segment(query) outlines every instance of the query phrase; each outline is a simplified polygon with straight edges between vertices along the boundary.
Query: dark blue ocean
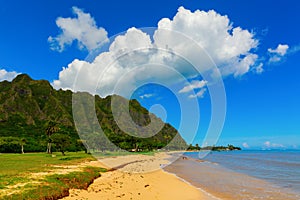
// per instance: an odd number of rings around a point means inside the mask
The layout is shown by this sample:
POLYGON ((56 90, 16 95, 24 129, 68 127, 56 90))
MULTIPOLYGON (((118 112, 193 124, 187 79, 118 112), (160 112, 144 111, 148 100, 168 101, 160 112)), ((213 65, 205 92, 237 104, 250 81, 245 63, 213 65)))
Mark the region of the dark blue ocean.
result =
POLYGON ((166 171, 176 174, 179 177, 189 182, 193 185, 220 199, 239 199, 244 200, 267 199, 280 200, 287 199, 300 200, 300 151, 226 151, 222 152, 211 152, 206 157, 199 159, 199 152, 189 152, 184 154, 189 158, 186 160, 180 159, 165 168, 166 171))

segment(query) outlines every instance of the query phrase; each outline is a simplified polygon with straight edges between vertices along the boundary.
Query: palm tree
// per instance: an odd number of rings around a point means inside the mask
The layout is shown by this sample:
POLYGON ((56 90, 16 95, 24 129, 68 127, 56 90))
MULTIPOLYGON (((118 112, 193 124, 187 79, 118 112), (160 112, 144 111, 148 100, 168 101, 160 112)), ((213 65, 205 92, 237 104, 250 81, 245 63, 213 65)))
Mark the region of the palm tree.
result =
POLYGON ((59 126, 58 128, 57 125, 55 122, 51 121, 47 123, 49 124, 48 125, 46 129, 46 134, 48 137, 47 151, 45 151, 49 154, 52 154, 51 145, 52 147, 52 142, 51 135, 55 133, 59 130, 59 126))
POLYGON ((24 154, 24 145, 26 144, 27 140, 25 138, 21 138, 19 142, 19 143, 21 146, 21 153, 24 154))

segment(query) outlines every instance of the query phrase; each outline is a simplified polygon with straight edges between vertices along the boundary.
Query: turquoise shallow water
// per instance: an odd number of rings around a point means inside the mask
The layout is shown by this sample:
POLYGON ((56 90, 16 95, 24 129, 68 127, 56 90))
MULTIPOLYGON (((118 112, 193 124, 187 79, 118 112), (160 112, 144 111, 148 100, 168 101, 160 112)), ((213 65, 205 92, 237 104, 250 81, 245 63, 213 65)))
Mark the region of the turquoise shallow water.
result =
POLYGON ((184 154, 190 158, 187 160, 180 159, 169 166, 165 167, 166 171, 173 173, 189 182, 195 186, 201 188, 210 193, 222 199, 274 199, 278 200, 285 199, 291 199, 300 200, 300 151, 235 151, 231 152, 213 152, 204 158, 204 162, 199 162, 198 152, 189 152, 184 154))

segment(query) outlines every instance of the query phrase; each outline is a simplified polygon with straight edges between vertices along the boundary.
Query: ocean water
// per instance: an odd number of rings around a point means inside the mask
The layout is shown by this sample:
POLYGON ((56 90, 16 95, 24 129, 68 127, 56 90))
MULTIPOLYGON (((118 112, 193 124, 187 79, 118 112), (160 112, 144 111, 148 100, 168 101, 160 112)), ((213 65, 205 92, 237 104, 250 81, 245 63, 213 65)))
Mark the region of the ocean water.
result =
POLYGON ((201 160, 198 158, 198 152, 189 152, 184 154, 188 156, 188 160, 179 159, 170 165, 164 168, 167 171, 173 173, 197 187, 202 189, 207 192, 220 199, 254 200, 259 199, 286 200, 300 200, 300 151, 233 151, 231 152, 213 152, 201 160))

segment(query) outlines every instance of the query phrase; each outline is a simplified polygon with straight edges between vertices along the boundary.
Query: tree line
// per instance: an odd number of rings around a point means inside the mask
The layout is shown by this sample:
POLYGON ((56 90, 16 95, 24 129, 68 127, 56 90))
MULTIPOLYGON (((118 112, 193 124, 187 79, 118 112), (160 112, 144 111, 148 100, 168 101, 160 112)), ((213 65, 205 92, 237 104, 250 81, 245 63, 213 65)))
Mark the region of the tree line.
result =
POLYGON ((92 132, 79 139, 78 135, 75 137, 74 131, 53 121, 48 121, 44 126, 44 132, 39 139, 28 137, 29 134, 16 134, 13 136, 0 136, 0 153, 24 153, 25 151, 30 152, 44 152, 51 154, 55 151, 60 151, 64 156, 66 151, 74 152, 77 151, 85 151, 87 154, 90 151, 95 152, 116 151, 123 150, 136 152, 141 151, 151 151, 161 149, 166 147, 166 150, 185 150, 187 146, 183 140, 178 136, 174 139, 173 143, 168 144, 173 138, 167 133, 162 134, 162 139, 144 138, 140 138, 124 134, 115 134, 105 129, 105 134, 101 134, 96 132, 92 132))
POLYGON ((241 150, 241 148, 239 147, 237 147, 233 145, 229 144, 226 146, 212 146, 200 147, 199 144, 195 144, 195 145, 194 147, 191 143, 187 149, 189 151, 198 151, 203 150, 220 151, 226 151, 241 150))

